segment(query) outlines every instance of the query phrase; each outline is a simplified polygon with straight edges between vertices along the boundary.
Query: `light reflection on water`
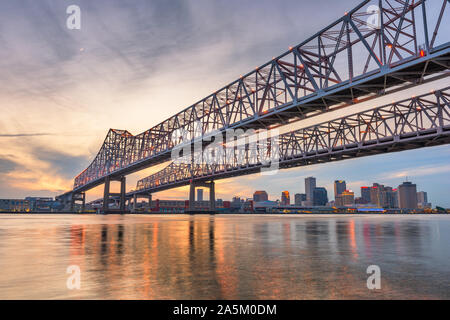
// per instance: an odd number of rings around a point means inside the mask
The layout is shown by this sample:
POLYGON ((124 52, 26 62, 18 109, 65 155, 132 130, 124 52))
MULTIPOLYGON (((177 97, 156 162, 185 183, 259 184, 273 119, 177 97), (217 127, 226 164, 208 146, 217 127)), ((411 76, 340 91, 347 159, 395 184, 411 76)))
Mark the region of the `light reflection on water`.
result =
POLYGON ((450 216, 318 216, 218 215, 214 216, 112 215, 107 216, 41 215, 0 215, 0 299, 79 299, 349 299, 368 299, 450 298, 450 216), (371 291, 366 288, 366 268, 373 264, 380 265, 382 290, 371 291), (68 290, 66 268, 70 265, 78 265, 81 269, 81 290, 68 290))

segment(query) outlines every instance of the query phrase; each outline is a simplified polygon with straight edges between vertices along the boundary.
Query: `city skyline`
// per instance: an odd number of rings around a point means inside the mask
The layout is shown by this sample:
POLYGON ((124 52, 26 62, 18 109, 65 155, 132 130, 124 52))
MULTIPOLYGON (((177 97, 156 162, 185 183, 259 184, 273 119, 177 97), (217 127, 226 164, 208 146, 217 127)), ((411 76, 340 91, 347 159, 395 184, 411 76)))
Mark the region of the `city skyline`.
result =
MULTIPOLYGON (((399 185, 392 187, 374 182, 369 185, 361 185, 358 189, 358 193, 353 190, 343 188, 333 197, 328 197, 327 205, 342 207, 346 205, 365 204, 391 208, 416 208, 421 205, 426 208, 431 204, 428 200, 428 192, 424 190, 419 189, 417 185, 410 181, 405 181, 399 185), (406 188, 413 187, 413 199, 406 199, 408 195, 403 191, 406 188), (385 193, 380 196, 380 192, 385 193), (379 194, 373 194, 374 191, 379 194), (389 197, 393 197, 391 200, 389 197)), ((287 190, 281 191, 281 197, 269 198, 266 190, 258 190, 253 193, 253 197, 244 196, 243 199, 251 199, 255 202, 274 201, 286 206, 290 205, 299 206, 316 206, 325 205, 315 203, 317 199, 308 200, 306 192, 287 190), (290 199, 295 199, 292 204, 290 199)), ((335 191, 336 185, 345 186, 348 181, 341 179, 334 181, 335 191)), ((320 185, 316 185, 313 189, 313 193, 322 189, 326 189, 325 197, 329 194, 328 190, 320 185)), ((309 180, 316 182, 315 177, 307 177, 305 180, 305 190, 309 180)), ((235 195, 233 199, 243 197, 240 195, 235 195)))
MULTIPOLYGON (((102 10, 104 2, 79 1, 86 18, 80 31, 70 31, 65 28, 65 9, 69 2, 65 1, 56 4, 46 1, 28 6, 26 12, 21 11, 20 1, 0 5, 5 17, 1 23, 5 46, 1 62, 6 70, 0 77, 5 86, 0 89, 0 94, 6 111, 0 122, 0 142, 2 146, 0 157, 0 198, 23 198, 27 196, 54 196, 71 189, 74 177, 90 163, 109 128, 126 129, 134 133, 141 132, 220 87, 227 82, 311 35, 334 20, 337 12, 345 12, 361 1, 350 1, 331 2, 319 1, 301 5, 306 17, 299 22, 287 5, 284 9, 269 1, 262 1, 256 8, 248 4, 242 5, 241 12, 234 12, 232 3, 212 3, 205 1, 190 1, 167 5, 163 1, 152 3, 138 1, 131 5, 109 4, 106 10, 102 10), (239 28, 242 19, 252 22, 261 30, 261 34, 239 28), (314 12, 326 3, 332 10, 323 13, 319 19, 314 18, 314 12), (269 26, 263 23, 264 12, 277 12, 269 26), (185 80, 176 85, 177 95, 172 94, 174 76, 185 80), (223 32, 225 22, 228 30, 239 32, 239 38, 223 32), (159 16, 164 16, 176 24, 174 28, 164 23, 159 16), (25 22, 11 17, 28 14, 30 19, 25 22), (121 116, 124 107, 127 111, 127 117, 121 116), (222 18, 223 12, 227 12, 227 19, 222 18), (183 55, 178 51, 183 45, 183 55)), ((297 184, 307 176, 316 176, 331 197, 333 180, 346 176, 354 184, 368 184, 373 181, 388 185, 399 185, 406 176, 428 191, 429 202, 450 208, 450 184, 449 145, 424 149, 280 171, 276 176, 261 176, 257 174, 236 179, 217 180, 217 198, 231 198, 236 190, 249 193, 270 181, 269 198, 284 190, 295 190, 297 184)), ((347 113, 427 91, 447 84, 445 80, 435 84, 429 84, 351 107, 347 113)), ((183 199, 187 196, 187 187, 155 194, 160 198, 183 199)), ((133 189, 137 180, 158 168, 132 175, 127 181, 127 190, 133 189)), ((101 197, 101 188, 88 192, 88 199, 92 200, 101 197)), ((290 6, 298 8, 300 4, 294 1, 287 1, 290 6)), ((318 118, 323 119, 332 115, 323 115, 318 118)), ((357 189, 351 183, 348 189, 357 189)))

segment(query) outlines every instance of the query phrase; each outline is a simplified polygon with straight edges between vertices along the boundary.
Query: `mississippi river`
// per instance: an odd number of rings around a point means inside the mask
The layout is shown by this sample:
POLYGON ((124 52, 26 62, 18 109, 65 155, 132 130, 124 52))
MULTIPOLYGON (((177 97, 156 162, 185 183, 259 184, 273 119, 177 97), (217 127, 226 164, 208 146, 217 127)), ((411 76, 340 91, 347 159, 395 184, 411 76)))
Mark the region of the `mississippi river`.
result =
POLYGON ((450 299, 450 216, 442 215, 427 216, 333 215, 126 215, 2 215, 0 217, 0 299, 393 299, 450 299), (380 268, 381 289, 369 290, 367 286, 367 268, 373 264, 380 268), (69 266, 78 268, 80 289, 69 289, 66 282, 74 273, 66 273, 69 266))

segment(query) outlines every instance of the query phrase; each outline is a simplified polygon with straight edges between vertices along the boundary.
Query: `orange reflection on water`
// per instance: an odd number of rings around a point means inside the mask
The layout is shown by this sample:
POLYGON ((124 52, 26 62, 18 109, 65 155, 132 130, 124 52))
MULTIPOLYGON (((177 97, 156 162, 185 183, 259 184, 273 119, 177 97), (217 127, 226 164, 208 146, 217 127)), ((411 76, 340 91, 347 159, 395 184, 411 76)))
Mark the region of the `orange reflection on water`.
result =
POLYGON ((24 229, 17 226, 27 225, 27 219, 3 223, 0 227, 9 232, 0 232, 0 243, 8 243, 8 246, 0 246, 0 284, 3 289, 0 298, 6 298, 167 299, 320 299, 447 297, 445 291, 435 290, 449 282, 448 269, 439 269, 449 254, 440 247, 433 248, 438 255, 430 256, 431 239, 431 232, 426 220, 418 220, 413 223, 400 220, 382 220, 359 217, 329 217, 220 215, 212 216, 163 215, 135 216, 92 216, 52 218, 52 229, 44 222, 24 229), (375 293, 366 288, 366 267, 374 262, 383 268, 382 290, 375 293), (79 264, 82 272, 82 290, 70 291, 65 287, 66 269, 69 264, 79 264), (419 264, 424 258, 430 270, 421 270, 419 264), (394 243, 400 244, 405 255, 400 254, 394 243), (408 281, 413 276, 416 282, 413 287, 408 281), (364 239, 364 246, 358 246, 358 239, 364 239), (13 223, 10 229, 7 223, 13 223))

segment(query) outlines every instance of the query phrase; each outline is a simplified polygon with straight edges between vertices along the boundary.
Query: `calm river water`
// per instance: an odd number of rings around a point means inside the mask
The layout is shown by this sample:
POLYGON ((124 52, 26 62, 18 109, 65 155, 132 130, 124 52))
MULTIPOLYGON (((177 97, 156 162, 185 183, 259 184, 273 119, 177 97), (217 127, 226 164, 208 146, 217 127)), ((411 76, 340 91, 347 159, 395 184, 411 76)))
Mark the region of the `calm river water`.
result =
POLYGON ((107 215, 0 215, 0 299, 249 299, 411 299, 450 299, 450 216, 365 216, 235 215, 172 215, 107 215), (368 290, 366 283, 368 276, 366 270, 369 265, 379 265, 381 272, 381 290, 368 290), (68 278, 67 269, 71 265, 79 266, 81 289, 68 290, 66 283, 68 278))

